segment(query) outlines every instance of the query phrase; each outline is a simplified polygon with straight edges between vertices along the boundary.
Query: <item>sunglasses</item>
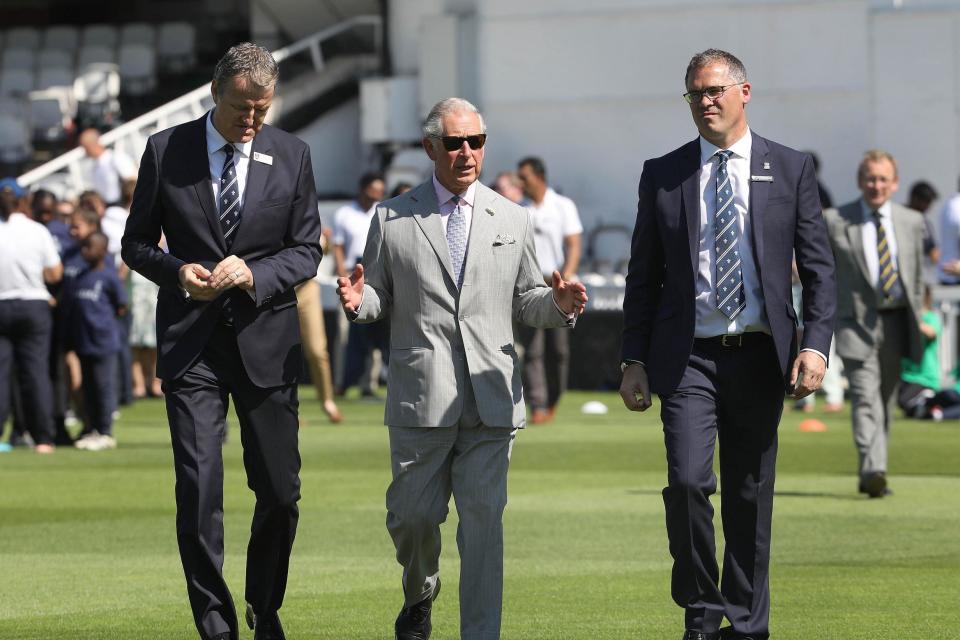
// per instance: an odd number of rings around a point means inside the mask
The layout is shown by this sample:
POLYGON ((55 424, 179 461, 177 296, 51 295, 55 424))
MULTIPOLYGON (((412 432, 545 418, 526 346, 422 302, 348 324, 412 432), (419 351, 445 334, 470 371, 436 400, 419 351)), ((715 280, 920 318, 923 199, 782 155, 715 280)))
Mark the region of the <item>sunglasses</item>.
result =
POLYGON ((440 139, 445 150, 448 151, 455 151, 461 148, 465 141, 472 150, 477 150, 483 147, 487 137, 487 133, 464 136, 441 136, 440 139))

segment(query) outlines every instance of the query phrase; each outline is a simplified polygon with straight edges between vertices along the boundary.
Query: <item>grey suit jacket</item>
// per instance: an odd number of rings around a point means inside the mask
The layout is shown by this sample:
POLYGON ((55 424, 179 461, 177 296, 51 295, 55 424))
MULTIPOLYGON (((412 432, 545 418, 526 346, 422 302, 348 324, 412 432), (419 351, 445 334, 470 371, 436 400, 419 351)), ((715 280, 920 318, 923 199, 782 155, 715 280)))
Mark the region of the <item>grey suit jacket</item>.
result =
MULTIPOLYGON (((860 199, 836 209, 829 209, 824 212, 835 257, 838 298, 836 329, 836 349, 841 357, 856 360, 866 360, 877 346, 881 337, 877 311, 881 293, 871 282, 866 261, 862 236, 863 217, 860 199)), ((891 203, 893 224, 897 247, 897 265, 900 279, 905 290, 912 322, 908 322, 909 332, 909 353, 904 355, 918 361, 922 358, 923 340, 919 327, 923 291, 922 272, 923 246, 923 218, 895 203, 891 203)))
POLYGON ((354 322, 371 322, 389 315, 391 336, 388 389, 385 412, 385 425, 408 427, 451 427, 461 417, 465 384, 471 384, 483 424, 496 427, 522 427, 526 421, 518 357, 513 340, 513 320, 536 327, 561 327, 569 324, 553 303, 552 289, 545 286, 535 253, 533 229, 528 212, 478 182, 464 267, 463 290, 457 291, 432 179, 408 192, 379 205, 371 223, 363 259, 365 282, 363 299, 354 322))

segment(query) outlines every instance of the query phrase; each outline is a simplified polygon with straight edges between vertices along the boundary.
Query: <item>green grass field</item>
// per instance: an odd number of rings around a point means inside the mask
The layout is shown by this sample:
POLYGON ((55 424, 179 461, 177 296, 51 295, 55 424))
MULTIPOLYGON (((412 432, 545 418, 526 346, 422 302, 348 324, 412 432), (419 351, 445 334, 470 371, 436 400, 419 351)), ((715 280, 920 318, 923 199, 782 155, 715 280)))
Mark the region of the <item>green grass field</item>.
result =
MULTIPOLYGON (((891 499, 869 500, 856 494, 855 459, 847 413, 829 418, 826 433, 799 433, 800 414, 786 411, 781 430, 772 565, 772 627, 774 639, 960 639, 956 613, 960 597, 960 424, 896 421, 890 458, 891 499)), ((614 394, 568 393, 555 424, 521 431, 514 452, 506 512, 504 640, 678 639, 682 631, 682 614, 669 597, 670 566, 660 491, 665 481, 665 464, 657 408, 643 415, 628 414, 614 394), (600 399, 611 408, 606 416, 581 416, 579 406, 588 399, 600 399)), ((3 640, 98 639, 195 639, 175 542, 172 457, 162 402, 153 399, 125 409, 116 429, 120 448, 112 452, 59 451, 47 458, 22 450, 0 455, 0 636, 3 640)), ((389 639, 400 602, 400 573, 385 526, 384 492, 389 478, 387 434, 382 424, 382 405, 345 402, 346 424, 328 426, 313 396, 305 388, 301 519, 282 619, 290 639, 389 639)), ((245 484, 238 433, 234 430, 226 449, 226 575, 236 598, 242 599, 244 556, 253 498, 245 484)), ((434 609, 434 639, 458 639, 456 520, 451 508, 442 563, 445 588, 434 609)))

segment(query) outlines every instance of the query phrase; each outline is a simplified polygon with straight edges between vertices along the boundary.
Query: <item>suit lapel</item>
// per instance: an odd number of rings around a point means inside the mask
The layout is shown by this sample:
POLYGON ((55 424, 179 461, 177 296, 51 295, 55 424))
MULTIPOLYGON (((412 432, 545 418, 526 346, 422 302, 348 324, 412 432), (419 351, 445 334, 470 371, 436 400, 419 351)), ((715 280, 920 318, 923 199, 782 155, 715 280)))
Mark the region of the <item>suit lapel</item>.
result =
POLYGON ((869 287, 873 288, 873 284, 866 261, 862 233, 862 225, 860 201, 858 200, 851 206, 840 210, 847 224, 846 229, 847 238, 854 258, 860 269, 863 276, 869 287))
POLYGON ((415 210, 411 212, 432 247, 445 271, 452 281, 456 282, 453 273, 447 244, 441 221, 437 199, 432 180, 428 181, 420 185, 411 197, 416 203, 415 210))
POLYGON ((681 203, 686 219, 691 266, 694 274, 699 272, 700 209, 699 186, 700 152, 699 138, 687 145, 687 152, 680 160, 679 175, 684 176, 681 186, 681 203))
POLYGON ((192 149, 184 155, 188 164, 187 171, 192 180, 194 189, 201 209, 206 217, 213 236, 222 252, 226 256, 226 244, 220 224, 218 210, 213 197, 206 134, 206 119, 209 115, 204 115, 203 117, 195 121, 198 131, 196 135, 198 142, 198 148, 192 149))
POLYGON ((485 249, 492 245, 496 229, 495 218, 496 211, 495 206, 498 196, 478 182, 475 192, 474 199, 471 225, 464 268, 466 282, 476 282, 477 278, 475 272, 481 268, 480 264, 485 256, 489 255, 485 249))
MULTIPOLYGON (((896 203, 891 203, 891 217, 898 250, 897 261, 897 266, 901 283, 904 283, 904 291, 908 290, 906 283, 912 283, 916 265, 911 261, 912 252, 904 249, 910 246, 913 240, 910 229, 905 220, 902 211, 896 203)), ((908 291, 908 294, 913 292, 908 291)))
POLYGON ((233 254, 238 252, 238 246, 242 247, 246 237, 245 228, 251 226, 243 224, 243 215, 256 215, 255 209, 256 203, 261 201, 271 169, 272 165, 254 160, 254 155, 258 153, 269 155, 273 147, 266 127, 254 138, 247 167, 247 177, 241 213, 241 219, 232 248, 233 254))
POLYGON ((752 182, 751 175, 770 175, 776 173, 777 167, 770 167, 769 149, 765 139, 753 133, 750 166, 750 174, 747 178, 749 182, 749 208, 748 213, 752 229, 753 256, 759 280, 762 284, 763 246, 764 236, 763 232, 764 220, 762 213, 765 209, 769 195, 770 182, 752 182))

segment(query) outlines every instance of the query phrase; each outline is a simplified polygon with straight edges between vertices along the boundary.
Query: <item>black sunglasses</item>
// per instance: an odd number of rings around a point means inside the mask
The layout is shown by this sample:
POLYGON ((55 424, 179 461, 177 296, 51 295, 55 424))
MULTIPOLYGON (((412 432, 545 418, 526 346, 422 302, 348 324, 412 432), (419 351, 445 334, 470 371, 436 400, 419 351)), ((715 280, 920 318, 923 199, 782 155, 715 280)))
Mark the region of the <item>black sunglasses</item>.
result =
POLYGON ((441 136, 440 139, 445 150, 448 151, 455 151, 461 148, 465 141, 472 150, 477 150, 483 147, 487 138, 487 134, 478 134, 466 136, 441 136))

